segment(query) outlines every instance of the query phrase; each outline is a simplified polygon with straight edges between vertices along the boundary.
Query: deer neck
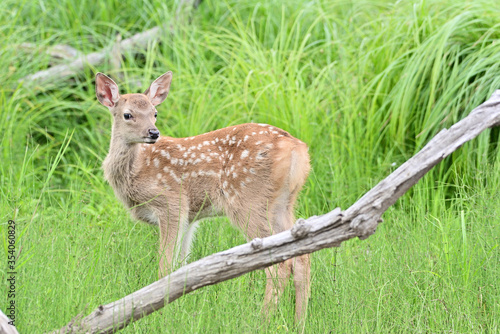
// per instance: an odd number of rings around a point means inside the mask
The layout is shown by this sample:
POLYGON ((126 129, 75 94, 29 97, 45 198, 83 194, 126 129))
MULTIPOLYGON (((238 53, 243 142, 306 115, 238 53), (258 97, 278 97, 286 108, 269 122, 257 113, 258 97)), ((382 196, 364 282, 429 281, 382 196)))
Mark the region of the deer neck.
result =
POLYGON ((109 183, 113 188, 118 197, 127 204, 130 190, 131 184, 136 174, 137 164, 137 160, 139 156, 139 152, 140 144, 131 144, 127 143, 122 139, 112 135, 109 152, 103 163, 104 176, 109 183))

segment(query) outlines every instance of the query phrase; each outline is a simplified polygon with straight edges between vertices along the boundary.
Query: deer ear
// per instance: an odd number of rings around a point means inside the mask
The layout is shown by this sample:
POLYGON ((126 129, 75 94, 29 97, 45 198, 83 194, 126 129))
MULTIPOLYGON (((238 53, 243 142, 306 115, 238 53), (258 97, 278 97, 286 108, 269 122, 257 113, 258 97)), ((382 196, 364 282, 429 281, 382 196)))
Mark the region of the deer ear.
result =
POLYGON ((165 100, 167 96, 169 91, 172 78, 172 73, 173 72, 169 71, 157 78, 144 93, 148 98, 154 106, 155 106, 161 103, 165 100))
POLYGON ((116 83, 112 79, 105 75, 101 73, 97 73, 95 78, 96 86, 96 95, 100 103, 107 107, 113 107, 119 99, 120 97, 119 93, 119 89, 116 83))

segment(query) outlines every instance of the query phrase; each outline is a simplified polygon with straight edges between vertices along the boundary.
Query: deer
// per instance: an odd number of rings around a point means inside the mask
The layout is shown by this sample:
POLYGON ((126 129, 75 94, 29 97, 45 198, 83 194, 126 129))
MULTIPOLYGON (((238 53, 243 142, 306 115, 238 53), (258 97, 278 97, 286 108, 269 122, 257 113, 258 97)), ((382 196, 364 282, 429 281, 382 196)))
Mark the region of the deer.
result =
MULTIPOLYGON (((267 124, 248 123, 224 128, 191 137, 177 138, 162 136, 155 125, 157 117, 157 106, 165 100, 169 92, 173 74, 170 70, 154 80, 143 94, 135 93, 120 95, 118 86, 112 79, 101 73, 97 73, 95 78, 96 94, 98 101, 110 110, 113 119, 109 152, 103 162, 104 177, 114 190, 116 196, 130 212, 133 218, 157 226, 159 230, 159 278, 167 275, 180 261, 185 264, 198 222, 204 218, 225 215, 245 236, 247 241, 272 235, 292 228, 295 222, 294 207, 298 194, 305 183, 310 170, 310 161, 307 145, 284 130, 267 124)), ((288 260, 266 269, 266 285, 263 311, 274 308, 292 272, 296 295, 295 318, 299 321, 304 317, 310 292, 310 257, 306 254, 288 260)))

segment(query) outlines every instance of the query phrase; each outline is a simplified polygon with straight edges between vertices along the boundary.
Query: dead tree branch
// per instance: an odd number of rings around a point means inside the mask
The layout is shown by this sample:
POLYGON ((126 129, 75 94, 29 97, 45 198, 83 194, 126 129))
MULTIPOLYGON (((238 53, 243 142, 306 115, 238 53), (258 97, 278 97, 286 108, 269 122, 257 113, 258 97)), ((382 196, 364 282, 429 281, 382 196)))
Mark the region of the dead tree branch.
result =
MULTIPOLYGON (((161 35, 173 30, 174 24, 181 24, 188 20, 185 19, 190 17, 191 13, 199 6, 202 0, 182 0, 175 14, 174 23, 162 26, 158 26, 140 33, 138 33, 129 38, 122 40, 120 36, 117 42, 109 48, 105 48, 98 52, 81 55, 74 53, 74 60, 67 64, 62 64, 54 66, 46 70, 43 70, 27 76, 20 80, 29 85, 33 83, 42 86, 55 79, 60 80, 70 77, 81 71, 87 66, 96 66, 104 63, 109 57, 113 67, 122 62, 116 58, 126 52, 131 52, 137 50, 143 50, 147 48, 150 43, 158 39, 161 35)), ((25 44, 25 48, 34 47, 30 44, 25 44)), ((69 52, 68 46, 64 52, 69 52)))
MULTIPOLYGON (((111 53, 111 50, 105 49, 105 50, 80 56, 68 64, 60 64, 25 77, 21 80, 29 84, 34 83, 39 85, 43 85, 57 78, 57 80, 62 80, 75 74, 82 71, 87 66, 96 66, 103 63, 111 53)), ((119 47, 114 48, 123 51, 130 51, 138 49, 144 49, 154 40, 158 38, 162 30, 160 27, 155 27, 151 29, 137 34, 129 38, 123 40, 119 43, 119 47)))
POLYGON ((0 309, 0 333, 3 334, 19 334, 15 326, 10 323, 15 323, 9 319, 0 309))
POLYGON ((188 293, 208 285, 216 284, 297 256, 329 247, 338 247, 342 241, 357 237, 364 239, 374 233, 383 213, 401 196, 433 167, 468 141, 473 139, 485 130, 500 124, 500 90, 497 90, 491 98, 475 109, 464 119, 455 124, 449 129, 443 129, 418 153, 368 192, 348 209, 343 212, 338 208, 321 216, 313 216, 306 220, 299 219, 292 229, 263 239, 254 239, 249 243, 209 256, 183 267, 169 275, 117 301, 100 306, 89 315, 53 333, 112 333, 126 326, 132 319, 137 320, 163 307, 167 304, 188 293))

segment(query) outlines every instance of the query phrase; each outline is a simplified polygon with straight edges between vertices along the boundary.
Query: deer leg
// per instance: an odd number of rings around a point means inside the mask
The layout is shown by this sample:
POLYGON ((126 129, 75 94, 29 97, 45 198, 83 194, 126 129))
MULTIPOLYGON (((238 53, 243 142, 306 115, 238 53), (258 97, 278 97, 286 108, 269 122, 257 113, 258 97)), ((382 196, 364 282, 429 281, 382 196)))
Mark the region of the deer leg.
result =
POLYGON ((187 216, 176 210, 169 210, 171 211, 164 214, 160 217, 159 227, 160 233, 159 262, 160 260, 159 271, 159 278, 163 277, 169 274, 173 270, 176 265, 176 261, 182 244, 182 238, 187 227, 187 216))
POLYGON ((303 319, 306 313, 310 291, 310 254, 306 254, 297 257, 293 259, 293 276, 295 288, 296 298, 296 311, 295 318, 297 322, 303 319))
POLYGON ((198 226, 198 222, 191 222, 193 223, 188 223, 186 228, 184 232, 180 238, 181 243, 179 260, 181 264, 182 265, 183 265, 187 264, 187 260, 189 256, 194 234, 198 226))
POLYGON ((265 269, 267 280, 264 302, 264 312, 269 313, 275 309, 279 298, 285 288, 291 273, 292 269, 292 260, 287 260, 287 261, 274 265, 265 269))

